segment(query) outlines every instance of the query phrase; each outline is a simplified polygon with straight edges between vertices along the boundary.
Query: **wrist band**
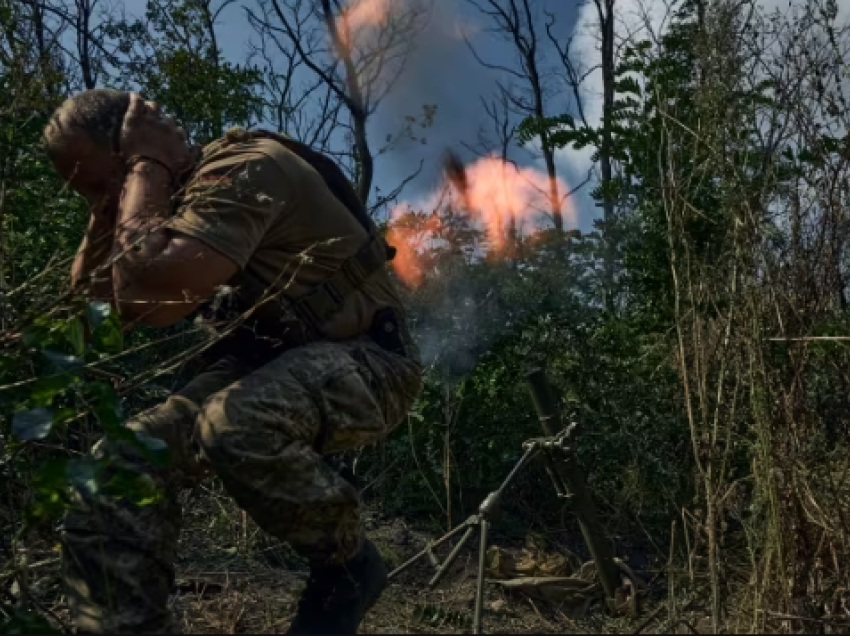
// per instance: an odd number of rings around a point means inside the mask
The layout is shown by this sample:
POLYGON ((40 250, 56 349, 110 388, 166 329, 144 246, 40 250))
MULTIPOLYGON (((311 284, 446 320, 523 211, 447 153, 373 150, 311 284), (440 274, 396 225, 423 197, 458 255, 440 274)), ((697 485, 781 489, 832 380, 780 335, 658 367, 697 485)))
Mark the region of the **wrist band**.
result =
POLYGON ((157 158, 141 155, 134 155, 126 160, 126 166, 129 172, 136 164, 146 161, 152 162, 164 168, 167 172, 172 183, 175 181, 175 175, 169 166, 157 158))

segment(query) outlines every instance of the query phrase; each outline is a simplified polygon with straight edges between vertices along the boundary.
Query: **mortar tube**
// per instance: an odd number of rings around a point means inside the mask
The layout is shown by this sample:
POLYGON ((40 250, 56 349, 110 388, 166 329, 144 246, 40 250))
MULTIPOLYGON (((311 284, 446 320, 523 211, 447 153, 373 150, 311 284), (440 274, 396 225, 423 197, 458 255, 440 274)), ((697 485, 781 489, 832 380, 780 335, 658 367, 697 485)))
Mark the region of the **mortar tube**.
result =
MULTIPOLYGON (((598 571, 602 585, 609 599, 613 599, 617 590, 620 586, 620 573, 613 556, 613 551, 596 513, 594 504, 574 457, 560 462, 552 460, 552 466, 572 494, 572 508, 578 520, 584 538, 598 571)), ((526 372, 526 379, 541 425, 548 436, 554 435, 553 427, 562 428, 560 410, 544 371, 538 368, 526 372)))

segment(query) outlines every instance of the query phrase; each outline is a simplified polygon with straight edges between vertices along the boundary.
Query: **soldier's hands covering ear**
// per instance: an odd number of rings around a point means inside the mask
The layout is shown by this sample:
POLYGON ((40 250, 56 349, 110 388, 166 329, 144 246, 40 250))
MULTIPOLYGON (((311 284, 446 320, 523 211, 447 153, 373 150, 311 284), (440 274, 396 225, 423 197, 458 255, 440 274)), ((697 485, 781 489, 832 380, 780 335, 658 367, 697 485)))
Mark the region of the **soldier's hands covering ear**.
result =
POLYGON ((150 158, 168 167, 173 175, 177 175, 191 168, 193 163, 193 155, 184 132, 171 117, 162 115, 157 105, 152 102, 147 102, 138 94, 132 93, 129 107, 123 122, 121 134, 121 151, 126 160, 138 156, 150 158))

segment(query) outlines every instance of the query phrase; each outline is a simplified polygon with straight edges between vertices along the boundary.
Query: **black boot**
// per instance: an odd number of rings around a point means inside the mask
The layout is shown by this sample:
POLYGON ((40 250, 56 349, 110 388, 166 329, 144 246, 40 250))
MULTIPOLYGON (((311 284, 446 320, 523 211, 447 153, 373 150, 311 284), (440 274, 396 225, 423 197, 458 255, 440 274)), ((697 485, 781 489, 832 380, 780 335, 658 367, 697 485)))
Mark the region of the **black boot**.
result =
POLYGON ((374 605, 387 585, 387 569, 376 547, 369 540, 365 540, 360 551, 343 565, 321 565, 311 566, 310 579, 299 603, 298 611, 287 632, 291 634, 355 634, 366 612, 374 605))

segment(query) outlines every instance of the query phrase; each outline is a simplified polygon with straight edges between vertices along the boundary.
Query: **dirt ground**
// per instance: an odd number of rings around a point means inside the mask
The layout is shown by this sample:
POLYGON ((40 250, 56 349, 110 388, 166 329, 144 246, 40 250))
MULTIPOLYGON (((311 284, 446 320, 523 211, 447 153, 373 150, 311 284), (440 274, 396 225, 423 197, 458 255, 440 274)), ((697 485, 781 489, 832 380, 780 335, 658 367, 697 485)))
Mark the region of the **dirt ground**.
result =
MULTIPOLYGON (((178 575, 178 595, 175 600, 186 633, 284 633, 294 612, 298 596, 305 583, 307 572, 284 548, 268 548, 265 553, 283 552, 283 558, 234 559, 214 569, 194 560, 182 562, 178 575)), ((472 549, 463 552, 444 580, 432 591, 426 587, 435 570, 425 558, 394 578, 378 603, 364 620, 360 634, 417 633, 471 633, 476 581, 477 556, 472 549)), ((555 608, 487 586, 484 619, 484 630, 489 633, 562 633, 587 631, 555 608)), ((392 567, 400 564, 421 550, 429 537, 409 529, 400 520, 371 530, 370 535, 392 567)), ((447 549, 437 552, 444 558, 447 549)))
MULTIPOLYGON (((204 487, 184 501, 184 524, 177 566, 176 594, 172 596, 172 606, 184 633, 284 633, 293 617, 297 600, 307 578, 307 565, 288 548, 267 536, 217 488, 204 487)), ((385 593, 363 622, 360 634, 407 633, 471 633, 476 582, 478 536, 476 532, 445 577, 432 591, 427 586, 436 569, 424 558, 393 579, 385 593)), ((538 599, 491 584, 485 586, 483 629, 485 633, 693 633, 693 628, 664 624, 665 609, 657 603, 664 595, 664 585, 652 580, 652 572, 639 572, 641 579, 649 583, 634 616, 612 617, 595 606, 577 618, 573 607, 538 599)), ((408 560, 438 536, 410 525, 400 518, 382 518, 377 511, 366 512, 367 531, 392 570, 408 560)), ((71 631, 70 619, 62 592, 58 546, 47 540, 43 554, 32 554, 34 564, 39 560, 29 590, 56 627, 65 632, 71 631)), ((452 546, 452 542, 433 550, 443 560, 452 546)), ((521 551, 517 546, 501 545, 505 553, 521 551)), ((550 553, 558 558, 559 546, 549 546, 550 553)), ((699 619, 691 623, 702 631, 699 619)))
MULTIPOLYGON (((291 620, 299 594, 306 582, 307 568, 286 546, 273 543, 244 519, 240 530, 237 514, 222 500, 222 511, 234 526, 229 536, 239 535, 232 541, 223 540, 219 529, 218 537, 207 536, 200 525, 201 519, 209 520, 211 529, 217 525, 216 519, 201 515, 189 520, 195 531, 185 533, 183 556, 178 566, 178 593, 175 598, 175 610, 181 615, 184 633, 284 633, 291 620)), ((476 581, 478 536, 476 532, 443 580, 432 591, 426 586, 436 571, 425 557, 393 579, 382 597, 363 622, 360 634, 407 633, 471 633, 476 581)), ((633 633, 648 612, 641 612, 641 616, 617 619, 592 611, 582 620, 572 619, 556 605, 534 600, 521 593, 508 593, 497 586, 486 585, 483 624, 485 633, 633 633)), ((367 531, 392 569, 404 563, 437 537, 397 519, 382 519, 376 514, 367 514, 367 531)), ((443 560, 453 544, 449 543, 434 551, 443 560)))

